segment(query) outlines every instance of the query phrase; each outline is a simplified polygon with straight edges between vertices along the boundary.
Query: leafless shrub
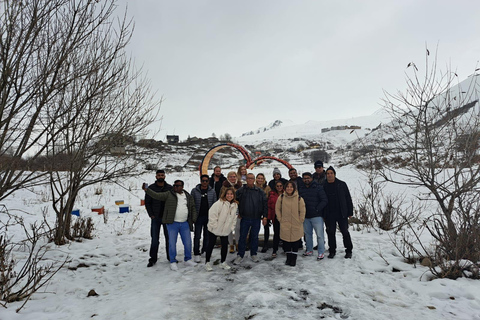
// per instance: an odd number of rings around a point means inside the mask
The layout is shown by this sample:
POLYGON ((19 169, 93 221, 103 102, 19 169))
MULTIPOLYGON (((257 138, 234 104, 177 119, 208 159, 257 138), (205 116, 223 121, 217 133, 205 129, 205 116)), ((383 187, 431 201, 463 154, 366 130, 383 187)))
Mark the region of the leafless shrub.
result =
POLYGON ((85 218, 81 218, 81 217, 76 219, 72 226, 72 236, 73 238, 77 238, 92 239, 93 237, 94 224, 92 219, 91 217, 85 218))
POLYGON ((7 304, 16 301, 25 301, 16 311, 19 312, 29 300, 33 294, 48 283, 52 278, 68 261, 68 257, 61 261, 47 262, 45 255, 50 251, 49 245, 43 242, 44 236, 44 229, 43 222, 39 224, 34 223, 27 227, 21 218, 14 216, 10 216, 11 220, 15 221, 14 227, 22 230, 25 237, 22 241, 17 242, 13 242, 12 238, 7 236, 7 228, 0 228, 0 298, 2 307, 7 307, 7 304), (13 252, 24 252, 27 257, 20 259, 14 257, 13 252))
POLYGON ((125 234, 132 234, 137 231, 140 226, 139 222, 140 220, 140 213, 136 213, 133 217, 131 221, 127 221, 128 219, 121 217, 117 218, 113 227, 115 232, 118 236, 125 234), (117 228, 117 222, 120 222, 120 224, 117 228))

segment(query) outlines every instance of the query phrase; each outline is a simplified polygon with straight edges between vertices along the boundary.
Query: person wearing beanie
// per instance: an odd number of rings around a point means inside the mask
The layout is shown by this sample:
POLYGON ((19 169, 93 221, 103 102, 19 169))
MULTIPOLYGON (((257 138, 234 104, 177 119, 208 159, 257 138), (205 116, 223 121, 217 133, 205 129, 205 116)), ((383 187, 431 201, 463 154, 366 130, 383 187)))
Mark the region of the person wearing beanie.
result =
POLYGON ((285 186, 285 184, 287 181, 287 180, 283 178, 279 169, 275 167, 273 171, 273 178, 268 184, 271 190, 275 190, 275 188, 276 182, 281 181, 285 186))
POLYGON ((313 175, 313 181, 320 185, 324 183, 326 177, 323 165, 323 163, 321 160, 317 160, 314 164, 315 172, 313 175))
POLYGON ((329 202, 325 208, 325 218, 326 230, 328 238, 329 253, 328 258, 334 258, 336 251, 336 226, 338 225, 343 238, 346 253, 345 258, 349 260, 352 256, 352 252, 353 246, 350 234, 348 230, 348 217, 353 216, 353 203, 347 184, 343 181, 336 178, 336 171, 331 165, 326 171, 326 180, 323 185, 329 202))

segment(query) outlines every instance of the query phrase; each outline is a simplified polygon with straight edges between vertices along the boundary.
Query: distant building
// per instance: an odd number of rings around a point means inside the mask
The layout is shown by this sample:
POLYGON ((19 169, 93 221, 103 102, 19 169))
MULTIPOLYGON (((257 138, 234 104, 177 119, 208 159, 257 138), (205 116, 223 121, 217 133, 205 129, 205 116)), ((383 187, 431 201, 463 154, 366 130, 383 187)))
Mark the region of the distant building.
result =
POLYGON ((167 135, 167 140, 168 144, 175 144, 179 142, 179 136, 177 135, 167 135))

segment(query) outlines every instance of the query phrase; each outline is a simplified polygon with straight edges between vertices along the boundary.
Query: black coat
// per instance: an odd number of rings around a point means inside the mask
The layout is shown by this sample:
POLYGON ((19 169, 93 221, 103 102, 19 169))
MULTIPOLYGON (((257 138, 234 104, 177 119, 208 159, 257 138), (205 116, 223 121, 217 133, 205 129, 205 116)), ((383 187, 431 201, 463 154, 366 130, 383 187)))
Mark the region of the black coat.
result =
POLYGON ((220 196, 220 191, 223 185, 223 182, 227 180, 225 176, 222 173, 217 184, 215 184, 214 178, 214 174, 212 174, 209 180, 209 183, 210 187, 214 188, 218 200, 220 196))
POLYGON ((308 188, 304 185, 300 186, 299 191, 300 196, 304 199, 305 204, 306 208, 306 213, 305 218, 324 217, 324 209, 327 205, 328 201, 327 197, 322 186, 317 184, 316 182, 312 182, 308 188))
MULTIPOLYGON (((334 207, 338 207, 340 211, 342 218, 347 218, 353 215, 353 204, 351 196, 347 184, 343 181, 336 178, 334 182, 333 182, 335 189, 337 201, 338 201, 337 206, 331 206, 334 207)), ((337 215, 337 212, 332 212, 329 210, 329 206, 327 206, 324 211, 325 213, 325 217, 327 220, 331 219, 335 219, 337 215)), ((325 186, 329 183, 326 180, 323 185, 325 186)), ((328 192, 327 195, 328 198, 328 192)))
MULTIPOLYGON (((145 207, 149 216, 153 216, 156 218, 161 220, 163 218, 163 214, 165 205, 164 201, 157 200, 152 198, 152 197, 147 194, 145 194, 145 207)), ((149 188, 156 192, 163 192, 172 190, 172 186, 165 182, 163 187, 158 186, 156 183, 150 184, 149 188)))
POLYGON ((261 189, 255 186, 252 188, 247 187, 247 185, 245 185, 236 191, 236 197, 239 202, 239 214, 242 218, 255 219, 260 219, 268 216, 267 202, 267 198, 265 192, 261 189))

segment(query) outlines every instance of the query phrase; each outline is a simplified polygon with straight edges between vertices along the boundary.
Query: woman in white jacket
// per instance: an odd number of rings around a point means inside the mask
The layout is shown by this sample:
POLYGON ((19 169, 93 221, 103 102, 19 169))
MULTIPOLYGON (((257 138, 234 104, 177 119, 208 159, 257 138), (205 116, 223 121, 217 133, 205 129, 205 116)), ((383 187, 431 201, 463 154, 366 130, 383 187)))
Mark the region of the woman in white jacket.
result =
POLYGON ((207 225, 209 237, 208 245, 206 251, 206 259, 205 268, 208 272, 213 270, 210 260, 214 246, 216 242, 217 236, 220 237, 221 243, 221 261, 220 268, 227 270, 231 268, 226 262, 226 259, 228 247, 228 235, 235 229, 235 225, 237 218, 238 203, 235 198, 235 189, 229 186, 220 197, 220 199, 211 206, 209 210, 209 220, 207 225))

